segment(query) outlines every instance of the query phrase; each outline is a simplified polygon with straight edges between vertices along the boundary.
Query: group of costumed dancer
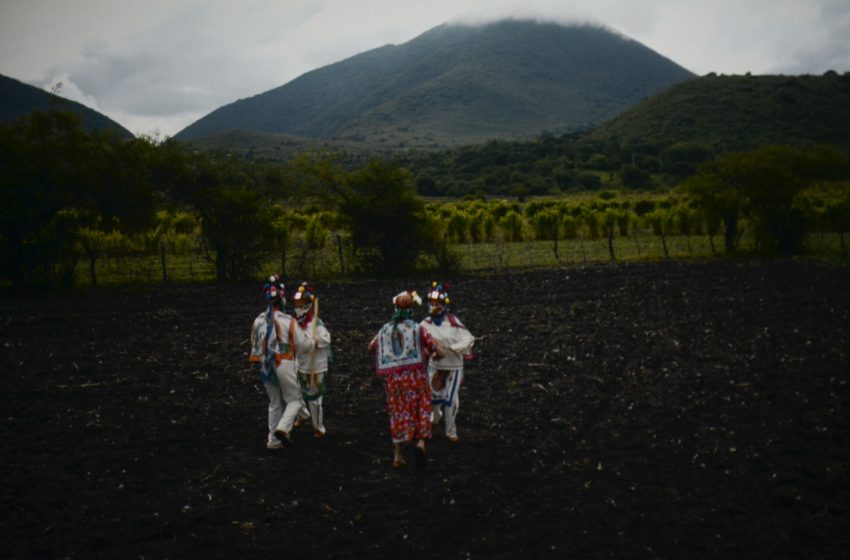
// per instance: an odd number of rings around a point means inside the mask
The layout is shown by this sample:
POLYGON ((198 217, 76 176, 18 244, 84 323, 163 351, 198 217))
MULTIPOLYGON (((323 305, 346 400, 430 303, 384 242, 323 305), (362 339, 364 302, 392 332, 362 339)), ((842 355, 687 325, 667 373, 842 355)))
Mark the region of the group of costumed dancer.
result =
POLYGON ((391 437, 394 447, 393 468, 400 468, 406 465, 402 447, 415 441, 414 456, 418 467, 423 468, 426 464, 426 440, 431 438, 433 428, 444 418, 446 435, 451 442, 458 442, 456 419, 459 406, 459 391, 463 378, 464 359, 470 359, 474 338, 457 317, 448 312, 449 297, 443 286, 434 282, 428 294, 429 316, 419 323, 413 320, 413 307, 423 302, 415 291, 404 291, 392 298, 395 309, 391 322, 385 323, 369 344, 369 349, 375 354, 376 374, 384 379, 391 437))
POLYGON ((251 332, 251 361, 260 363, 260 378, 269 396, 267 449, 276 449, 293 446, 292 429, 310 419, 316 438, 324 437, 326 430, 324 424, 322 404, 330 355, 331 335, 318 316, 318 298, 307 282, 302 283, 292 297, 295 311, 295 318, 286 313, 286 294, 284 284, 277 275, 270 277, 263 288, 268 308, 254 319, 251 332))
MULTIPOLYGON (((475 338, 458 318, 449 312, 450 299, 445 285, 434 282, 427 293, 428 316, 419 323, 413 319, 414 307, 423 303, 416 291, 403 291, 393 298, 394 314, 369 343, 368 348, 374 353, 376 374, 384 380, 390 432, 394 452, 392 466, 397 469, 406 466, 404 448, 413 442, 415 464, 422 469, 427 465, 426 442, 440 422, 444 422, 446 437, 452 442, 458 442, 456 419, 460 404, 459 390, 463 381, 464 361, 471 358, 475 338)), ((264 287, 269 308, 255 319, 252 331, 252 360, 260 363, 262 381, 269 396, 269 433, 267 445, 270 449, 293 446, 292 429, 310 418, 316 437, 323 437, 326 432, 323 422, 322 404, 331 338, 318 316, 318 299, 307 283, 302 284, 293 297, 296 319, 285 313, 285 288, 278 276, 272 276, 264 287)))

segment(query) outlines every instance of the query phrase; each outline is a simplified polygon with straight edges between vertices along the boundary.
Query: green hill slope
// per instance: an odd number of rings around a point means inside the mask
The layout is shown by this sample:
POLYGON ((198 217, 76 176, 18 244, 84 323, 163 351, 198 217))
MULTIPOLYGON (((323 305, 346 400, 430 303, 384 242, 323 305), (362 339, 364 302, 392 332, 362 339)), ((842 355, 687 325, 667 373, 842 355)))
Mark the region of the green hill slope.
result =
POLYGON ((237 129, 331 140, 335 139, 398 147, 430 147, 483 141, 488 139, 533 137, 542 131, 563 132, 587 128, 612 117, 645 98, 677 82, 693 77, 691 73, 641 44, 601 28, 508 20, 482 26, 442 25, 402 45, 381 47, 305 74, 279 88, 222 107, 184 129, 174 137, 183 141, 237 129))
POLYGON ((830 144, 850 149, 850 74, 841 75, 831 72, 821 76, 725 76, 709 75, 677 84, 630 109, 587 134, 584 140, 601 142, 605 144, 631 145, 652 144, 663 148, 679 143, 702 144, 716 152, 748 149, 767 144, 788 144, 802 146, 816 144, 830 144))
POLYGON ((52 94, 4 75, 0 75, 0 122, 7 122, 28 115, 35 110, 47 110, 52 107, 56 109, 69 111, 81 117, 83 128, 88 131, 111 130, 118 136, 124 138, 133 138, 133 134, 121 125, 102 114, 77 102, 59 97, 55 98, 52 94))

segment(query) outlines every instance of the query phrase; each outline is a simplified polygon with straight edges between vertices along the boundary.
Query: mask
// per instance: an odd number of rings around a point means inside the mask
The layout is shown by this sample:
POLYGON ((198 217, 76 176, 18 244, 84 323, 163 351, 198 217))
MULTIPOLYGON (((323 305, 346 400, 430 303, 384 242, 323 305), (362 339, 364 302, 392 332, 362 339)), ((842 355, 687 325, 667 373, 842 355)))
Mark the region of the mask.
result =
POLYGON ((310 305, 306 307, 296 307, 295 310, 296 316, 299 318, 303 317, 310 309, 310 305))

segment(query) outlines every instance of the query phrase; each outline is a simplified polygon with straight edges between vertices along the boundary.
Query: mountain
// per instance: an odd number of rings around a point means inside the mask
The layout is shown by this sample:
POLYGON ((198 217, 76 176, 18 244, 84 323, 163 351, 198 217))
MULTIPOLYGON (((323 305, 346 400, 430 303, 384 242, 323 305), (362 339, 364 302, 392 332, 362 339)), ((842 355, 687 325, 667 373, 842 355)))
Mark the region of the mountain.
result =
POLYGON ((712 74, 675 85, 648 99, 588 133, 583 140, 622 145, 652 144, 664 148, 679 143, 700 144, 717 152, 749 149, 768 144, 790 144, 800 146, 828 144, 850 149, 850 72, 841 75, 831 71, 821 76, 744 75, 720 76, 712 74))
POLYGON ((83 128, 88 131, 111 130, 120 138, 130 138, 135 137, 131 132, 106 116, 77 102, 55 96, 39 88, 24 83, 4 75, 0 75, 0 122, 8 122, 21 117, 27 116, 35 110, 41 110, 45 111, 51 108, 69 111, 81 117, 83 128))
POLYGON ((508 20, 480 26, 443 24, 401 45, 387 45, 304 74, 281 87, 223 106, 174 135, 181 141, 236 130, 293 135, 316 139, 357 141, 385 147, 428 147, 479 142, 499 138, 529 138, 546 131, 557 133, 590 128, 673 84, 692 78, 693 74, 641 44, 600 27, 508 20))

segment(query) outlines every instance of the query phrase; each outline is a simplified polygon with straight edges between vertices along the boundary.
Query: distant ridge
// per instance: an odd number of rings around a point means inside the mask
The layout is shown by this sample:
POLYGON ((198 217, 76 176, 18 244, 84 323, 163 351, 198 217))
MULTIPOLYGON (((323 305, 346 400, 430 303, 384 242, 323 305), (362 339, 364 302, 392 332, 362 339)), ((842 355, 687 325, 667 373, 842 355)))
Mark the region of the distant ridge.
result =
POLYGON ((278 88, 221 107, 174 135, 181 141, 237 130, 284 134, 316 139, 356 141, 387 146, 431 146, 470 143, 499 138, 528 138, 546 131, 557 133, 590 128, 671 85, 693 77, 690 72, 639 43, 600 27, 508 20, 481 26, 441 25, 400 46, 387 45, 307 73, 278 88))
POLYGON ((130 131, 108 117, 80 103, 60 97, 54 98, 52 94, 34 86, 29 85, 10 77, 0 74, 0 122, 8 122, 18 118, 24 117, 36 110, 45 111, 52 107, 61 110, 67 110, 81 117, 83 128, 88 131, 110 130, 123 139, 135 137, 130 131))
POLYGON ((788 144, 802 146, 818 144, 830 144, 850 150, 850 73, 841 75, 831 71, 822 76, 744 75, 720 76, 712 74, 678 84, 646 100, 588 133, 584 140, 623 145, 652 144, 667 147, 677 143, 701 144, 716 151, 745 150, 768 144, 788 144))

